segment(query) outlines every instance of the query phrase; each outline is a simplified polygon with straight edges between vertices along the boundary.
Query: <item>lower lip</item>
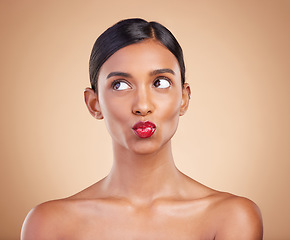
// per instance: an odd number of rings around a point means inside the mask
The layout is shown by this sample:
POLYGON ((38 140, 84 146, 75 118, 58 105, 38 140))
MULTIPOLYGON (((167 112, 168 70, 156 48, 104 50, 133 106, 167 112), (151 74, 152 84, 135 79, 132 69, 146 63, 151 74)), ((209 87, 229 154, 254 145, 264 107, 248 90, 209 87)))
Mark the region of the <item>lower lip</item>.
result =
POLYGON ((156 129, 156 127, 154 123, 147 121, 143 122, 139 122, 134 125, 132 129, 137 136, 141 138, 147 138, 151 137, 154 133, 156 129))
POLYGON ((152 127, 144 127, 146 128, 141 128, 133 129, 134 132, 138 137, 143 138, 147 138, 151 137, 154 133, 156 129, 152 127))

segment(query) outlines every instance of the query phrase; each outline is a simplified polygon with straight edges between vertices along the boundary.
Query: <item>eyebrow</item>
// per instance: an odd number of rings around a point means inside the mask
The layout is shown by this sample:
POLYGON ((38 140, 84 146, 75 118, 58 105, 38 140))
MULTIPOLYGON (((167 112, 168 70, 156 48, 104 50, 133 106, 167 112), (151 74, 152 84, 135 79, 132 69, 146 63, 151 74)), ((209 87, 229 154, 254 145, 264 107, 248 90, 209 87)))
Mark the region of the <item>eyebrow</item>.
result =
POLYGON ((132 77, 130 74, 123 72, 112 72, 108 74, 107 79, 114 76, 118 76, 125 77, 129 78, 132 77))
MULTIPOLYGON (((160 74, 165 73, 169 73, 173 75, 175 75, 175 73, 172 69, 166 68, 164 69, 159 69, 155 70, 150 73, 151 76, 160 74)), ((112 72, 108 74, 107 79, 109 79, 111 77, 115 76, 119 76, 128 78, 132 78, 132 75, 128 73, 116 71, 117 72, 112 72)))
POLYGON ((166 68, 164 69, 158 69, 151 72, 150 75, 156 75, 164 73, 169 73, 173 75, 175 75, 175 73, 172 69, 166 68))

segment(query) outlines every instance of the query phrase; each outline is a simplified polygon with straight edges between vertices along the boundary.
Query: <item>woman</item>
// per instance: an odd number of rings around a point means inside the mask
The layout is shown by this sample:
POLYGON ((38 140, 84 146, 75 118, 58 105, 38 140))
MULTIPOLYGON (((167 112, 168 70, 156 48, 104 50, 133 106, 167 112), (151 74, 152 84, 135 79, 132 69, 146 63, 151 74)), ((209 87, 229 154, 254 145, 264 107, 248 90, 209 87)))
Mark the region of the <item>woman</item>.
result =
POLYGON ((90 62, 90 72, 91 88, 87 88, 84 94, 86 104, 91 115, 97 119, 103 119, 112 138, 114 163, 107 177, 79 193, 69 198, 47 202, 34 208, 26 218, 22 231, 22 240, 60 239, 65 240, 83 239, 87 240, 104 239, 176 239, 255 240, 262 239, 262 222, 258 207, 250 200, 227 193, 219 192, 209 188, 184 175, 175 166, 171 149, 171 139, 177 128, 179 117, 185 113, 188 107, 190 96, 190 87, 185 81, 185 69, 181 47, 168 29, 156 22, 147 22, 141 19, 126 19, 108 29, 97 39, 92 51, 90 62))

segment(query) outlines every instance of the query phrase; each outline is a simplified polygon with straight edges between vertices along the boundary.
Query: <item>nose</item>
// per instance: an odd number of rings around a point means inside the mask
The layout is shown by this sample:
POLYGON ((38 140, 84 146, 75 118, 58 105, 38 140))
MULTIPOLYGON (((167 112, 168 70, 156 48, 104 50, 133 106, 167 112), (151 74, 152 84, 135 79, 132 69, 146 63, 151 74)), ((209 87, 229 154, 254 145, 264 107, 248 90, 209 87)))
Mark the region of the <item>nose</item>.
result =
POLYGON ((143 89, 136 90, 136 93, 133 101, 132 112, 136 115, 145 116, 152 113, 154 110, 154 105, 152 100, 153 100, 152 96, 149 89, 141 88, 143 89))

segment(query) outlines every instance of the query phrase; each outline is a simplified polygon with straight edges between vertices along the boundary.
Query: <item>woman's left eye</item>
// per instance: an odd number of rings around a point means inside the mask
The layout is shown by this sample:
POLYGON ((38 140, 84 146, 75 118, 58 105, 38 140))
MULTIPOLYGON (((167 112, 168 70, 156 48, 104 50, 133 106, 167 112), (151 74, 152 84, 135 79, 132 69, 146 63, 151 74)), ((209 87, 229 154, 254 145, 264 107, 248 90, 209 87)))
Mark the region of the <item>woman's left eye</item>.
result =
POLYGON ((162 89, 166 88, 169 88, 171 85, 171 83, 169 79, 164 78, 160 78, 158 79, 153 83, 154 87, 159 88, 164 88, 162 89))

